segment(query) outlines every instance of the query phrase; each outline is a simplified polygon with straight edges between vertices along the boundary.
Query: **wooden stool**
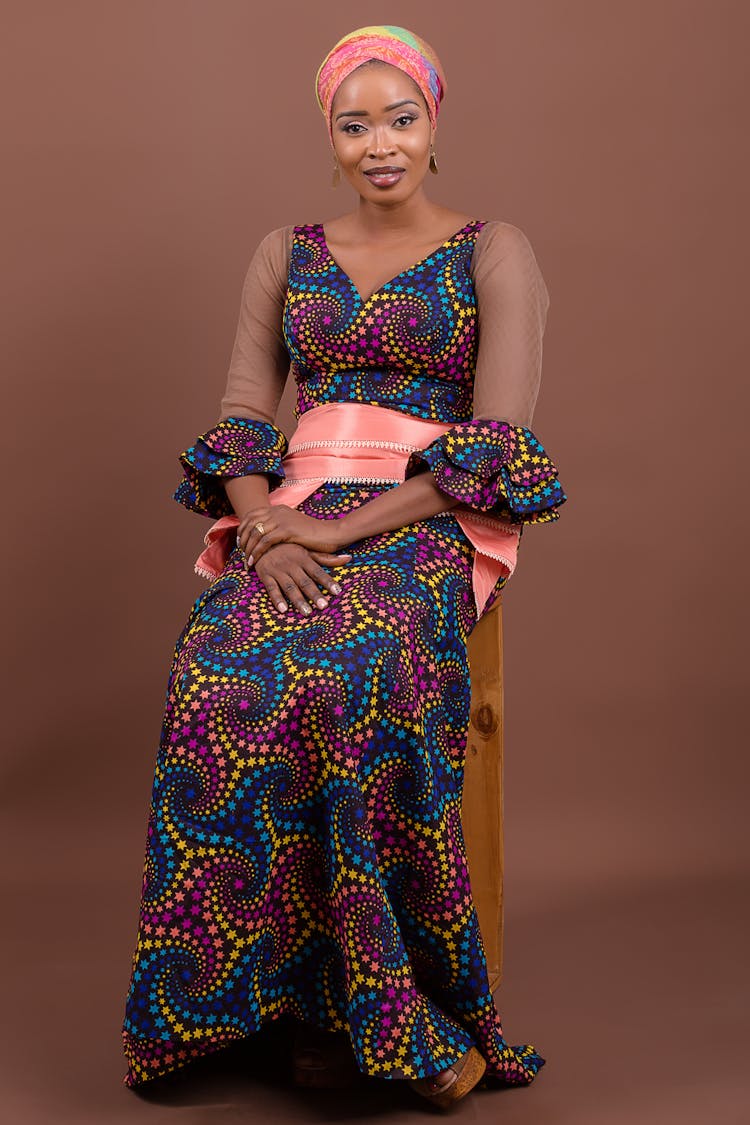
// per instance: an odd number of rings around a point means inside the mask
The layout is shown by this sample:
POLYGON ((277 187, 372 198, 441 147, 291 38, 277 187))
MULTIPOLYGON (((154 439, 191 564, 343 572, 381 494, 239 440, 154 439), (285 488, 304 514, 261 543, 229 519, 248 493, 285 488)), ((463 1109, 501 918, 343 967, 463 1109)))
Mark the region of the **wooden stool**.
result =
POLYGON ((469 637, 468 652, 471 671, 471 708, 465 767, 462 809, 462 822, 473 896, 486 955, 491 989, 495 991, 502 980, 503 940, 503 662, 502 599, 501 594, 497 602, 479 621, 469 637))

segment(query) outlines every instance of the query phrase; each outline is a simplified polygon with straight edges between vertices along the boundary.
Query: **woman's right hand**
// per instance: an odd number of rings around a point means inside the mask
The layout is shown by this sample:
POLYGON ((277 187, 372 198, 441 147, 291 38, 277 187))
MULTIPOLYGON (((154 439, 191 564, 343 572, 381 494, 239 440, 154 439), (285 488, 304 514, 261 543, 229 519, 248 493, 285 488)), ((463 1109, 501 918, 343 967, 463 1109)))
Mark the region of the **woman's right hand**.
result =
MULTIPOLYGON (((308 616, 312 611, 311 602, 321 609, 328 605, 329 597, 326 591, 335 596, 341 592, 341 588, 332 575, 322 568, 326 565, 341 565, 351 560, 351 554, 338 554, 315 551, 293 542, 283 542, 269 548, 254 564, 254 568, 266 588, 272 602, 280 612, 285 612, 290 605, 308 616)), ((249 569, 245 560, 245 569, 249 569)))

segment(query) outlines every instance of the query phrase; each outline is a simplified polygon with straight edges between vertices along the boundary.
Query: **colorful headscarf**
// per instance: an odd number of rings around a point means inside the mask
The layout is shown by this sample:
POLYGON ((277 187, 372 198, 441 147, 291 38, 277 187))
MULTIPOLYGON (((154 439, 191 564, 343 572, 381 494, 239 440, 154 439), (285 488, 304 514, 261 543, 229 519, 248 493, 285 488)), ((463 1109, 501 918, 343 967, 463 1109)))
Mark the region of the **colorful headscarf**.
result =
POLYGON ((425 41, 406 29, 396 26, 380 25, 360 28, 343 37, 326 56, 316 75, 316 94, 319 106, 324 114, 332 140, 331 106, 338 87, 358 66, 371 59, 381 60, 402 70, 417 84, 425 99, 431 124, 435 128, 439 107, 446 89, 444 72, 436 53, 425 41))

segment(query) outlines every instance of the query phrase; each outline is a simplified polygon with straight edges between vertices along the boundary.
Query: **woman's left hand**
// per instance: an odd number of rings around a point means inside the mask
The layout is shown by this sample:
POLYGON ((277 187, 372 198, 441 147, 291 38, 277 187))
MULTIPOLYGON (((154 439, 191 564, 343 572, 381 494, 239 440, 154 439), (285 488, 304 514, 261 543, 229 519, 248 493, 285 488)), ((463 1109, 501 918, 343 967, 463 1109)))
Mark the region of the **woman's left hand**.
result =
POLYGON ((237 540, 250 566, 271 547, 284 542, 294 542, 313 550, 324 552, 337 552, 346 541, 342 534, 342 519, 323 520, 308 516, 289 506, 278 504, 259 509, 254 509, 244 514, 238 527, 237 540), (262 527, 263 533, 258 529, 257 524, 262 527))

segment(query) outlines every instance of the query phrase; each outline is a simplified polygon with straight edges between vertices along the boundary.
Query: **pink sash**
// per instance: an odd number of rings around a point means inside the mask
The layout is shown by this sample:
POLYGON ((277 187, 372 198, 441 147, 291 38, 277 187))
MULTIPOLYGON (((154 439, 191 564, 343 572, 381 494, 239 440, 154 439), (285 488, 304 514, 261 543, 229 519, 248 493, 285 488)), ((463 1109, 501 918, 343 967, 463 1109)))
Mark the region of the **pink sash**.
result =
MULTIPOLYGON (((284 481, 269 492, 269 503, 296 507, 325 481, 362 481, 368 483, 404 482, 407 459, 413 451, 423 449, 453 425, 429 421, 376 405, 344 402, 324 404, 308 410, 301 416, 282 463, 286 475, 284 481)), ((478 617, 500 575, 511 576, 516 566, 519 537, 518 526, 460 505, 449 510, 475 548, 472 579, 478 617)), ((231 514, 214 522, 205 535, 206 548, 196 562, 195 571, 208 579, 219 577, 234 546, 239 519, 231 514)))

